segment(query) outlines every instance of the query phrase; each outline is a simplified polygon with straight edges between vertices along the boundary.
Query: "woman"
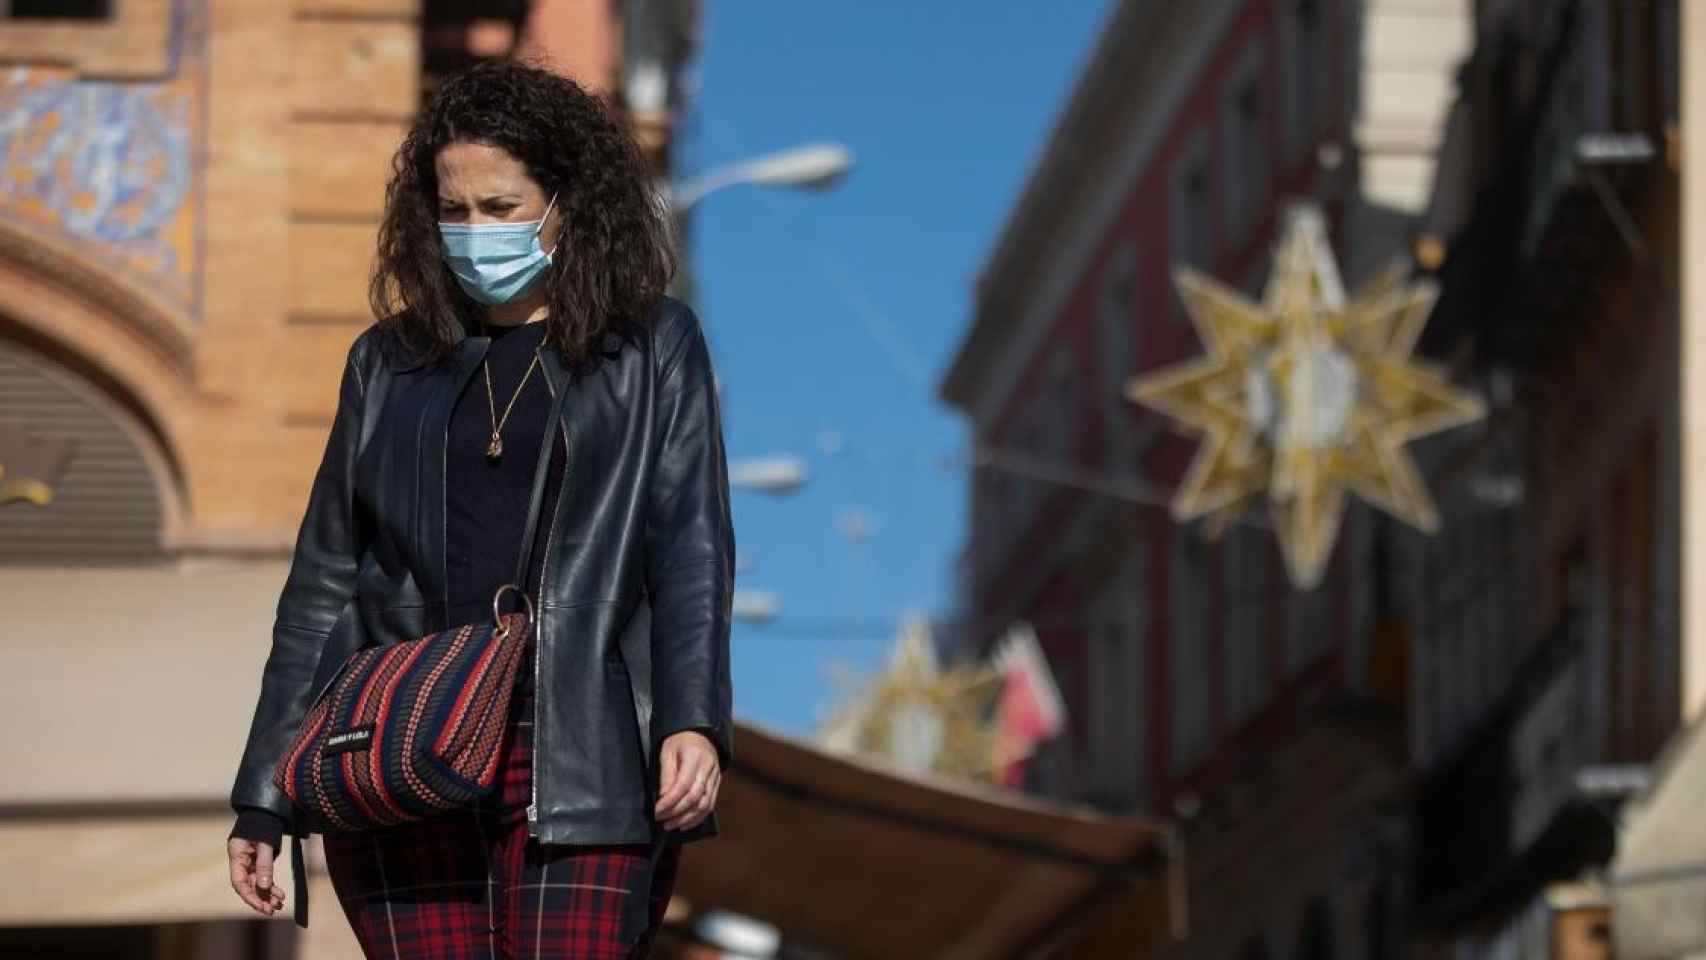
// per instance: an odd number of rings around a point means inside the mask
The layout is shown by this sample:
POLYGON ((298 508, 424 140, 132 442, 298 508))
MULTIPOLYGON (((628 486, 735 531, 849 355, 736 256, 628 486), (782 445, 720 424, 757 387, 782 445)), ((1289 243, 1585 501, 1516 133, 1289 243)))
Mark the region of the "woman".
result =
POLYGON ((493 592, 514 575, 537 456, 550 456, 545 500, 525 587, 539 608, 537 639, 515 697, 500 795, 483 807, 380 830, 326 835, 326 863, 344 911, 369 957, 643 957, 672 886, 679 841, 715 834, 713 808, 730 751, 731 697, 727 652, 733 548, 722 437, 708 351, 693 313, 663 295, 673 267, 668 228, 635 144, 599 102, 564 77, 505 61, 478 67, 443 84, 400 146, 388 192, 371 295, 378 322, 354 341, 344 368, 338 408, 283 589, 255 716, 232 795, 238 821, 228 841, 233 888, 250 907, 271 916, 286 902, 271 869, 284 832, 303 833, 270 776, 312 697, 359 646, 416 638, 453 625, 490 620, 493 592), (540 450, 553 398, 568 390, 549 452, 540 450))

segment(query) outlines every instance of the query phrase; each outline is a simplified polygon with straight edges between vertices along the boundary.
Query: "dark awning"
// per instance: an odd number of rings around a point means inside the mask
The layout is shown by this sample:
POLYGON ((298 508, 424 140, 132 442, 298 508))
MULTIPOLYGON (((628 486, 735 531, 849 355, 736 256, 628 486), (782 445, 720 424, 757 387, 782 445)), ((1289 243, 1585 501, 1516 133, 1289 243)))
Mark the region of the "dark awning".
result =
POLYGON ((1169 830, 1152 823, 1038 802, 1018 794, 955 781, 904 777, 874 764, 831 754, 743 724, 736 735, 736 762, 726 778, 719 801, 720 838, 689 848, 677 890, 696 910, 715 907, 762 919, 779 927, 785 936, 844 957, 982 958, 1019 956, 1046 945, 1061 947, 1063 957, 1142 956, 1183 932, 1181 868, 1169 830))

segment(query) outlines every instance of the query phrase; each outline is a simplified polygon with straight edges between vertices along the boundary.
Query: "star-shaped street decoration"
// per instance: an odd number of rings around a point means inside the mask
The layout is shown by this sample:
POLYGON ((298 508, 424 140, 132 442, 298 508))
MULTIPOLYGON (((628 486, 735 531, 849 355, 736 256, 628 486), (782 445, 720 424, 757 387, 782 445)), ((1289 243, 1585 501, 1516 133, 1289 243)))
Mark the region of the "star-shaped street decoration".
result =
POLYGON ((1411 440, 1484 417, 1484 405, 1473 395, 1452 386, 1441 374, 1411 358, 1438 291, 1430 284, 1405 284, 1402 270, 1389 271, 1347 302, 1318 208, 1292 207, 1261 304, 1203 274, 1181 266, 1175 280, 1207 355, 1129 381, 1127 396, 1203 433, 1204 440, 1173 501, 1172 512, 1179 522, 1209 517, 1208 535, 1218 535, 1264 491, 1291 580, 1305 590, 1319 584, 1343 517, 1347 490, 1425 532, 1437 529, 1439 518, 1417 467, 1403 447, 1411 440))
POLYGON ((999 763, 995 730, 988 718, 1002 684, 1002 673, 986 664, 944 666, 938 663, 929 627, 920 620, 905 623, 885 672, 852 694, 825 726, 819 741, 829 749, 855 752, 884 759, 907 773, 938 773, 989 780, 997 774, 999 763))

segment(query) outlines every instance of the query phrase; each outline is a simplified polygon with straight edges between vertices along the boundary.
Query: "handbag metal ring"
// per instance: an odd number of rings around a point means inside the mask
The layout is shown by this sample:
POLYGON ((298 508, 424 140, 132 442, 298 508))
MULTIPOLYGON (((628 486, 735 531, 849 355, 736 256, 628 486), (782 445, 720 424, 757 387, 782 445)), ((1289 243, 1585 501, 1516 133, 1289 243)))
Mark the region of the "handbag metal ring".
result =
POLYGON ((525 608, 528 624, 534 623, 535 615, 533 604, 529 596, 518 586, 512 583, 507 583, 500 586, 494 594, 492 602, 493 623, 501 629, 502 621, 499 609, 499 603, 506 590, 515 592, 521 599, 525 608))

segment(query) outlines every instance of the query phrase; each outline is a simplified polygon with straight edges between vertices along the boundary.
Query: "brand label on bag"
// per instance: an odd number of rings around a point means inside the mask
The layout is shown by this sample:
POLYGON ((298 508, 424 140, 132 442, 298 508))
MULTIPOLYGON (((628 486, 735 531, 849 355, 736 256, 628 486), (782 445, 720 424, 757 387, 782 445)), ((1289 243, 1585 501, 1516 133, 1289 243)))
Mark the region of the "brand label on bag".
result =
POLYGON ((328 736, 324 752, 329 755, 369 749, 375 730, 375 725, 369 724, 347 729, 328 736))

